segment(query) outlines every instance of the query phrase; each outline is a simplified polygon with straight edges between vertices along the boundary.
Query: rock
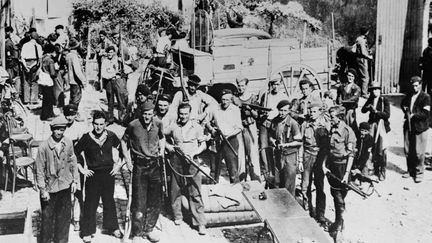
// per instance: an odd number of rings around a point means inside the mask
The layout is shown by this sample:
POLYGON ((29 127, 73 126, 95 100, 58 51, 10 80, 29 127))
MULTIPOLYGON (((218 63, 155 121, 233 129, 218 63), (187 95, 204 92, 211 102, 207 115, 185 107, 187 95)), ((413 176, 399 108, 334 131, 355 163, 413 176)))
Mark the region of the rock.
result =
POLYGON ((403 187, 403 189, 408 191, 411 190, 407 187, 403 187))

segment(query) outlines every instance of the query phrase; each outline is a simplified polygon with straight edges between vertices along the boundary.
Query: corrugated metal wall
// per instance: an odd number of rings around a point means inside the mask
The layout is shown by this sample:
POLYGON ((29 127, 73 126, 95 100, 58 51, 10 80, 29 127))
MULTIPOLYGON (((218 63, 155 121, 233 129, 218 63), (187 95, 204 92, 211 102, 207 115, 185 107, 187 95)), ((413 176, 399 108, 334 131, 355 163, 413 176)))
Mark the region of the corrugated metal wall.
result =
POLYGON ((386 93, 396 92, 399 81, 399 72, 401 65, 401 61, 403 53, 404 37, 405 25, 409 1, 416 1, 418 0, 378 0, 377 13, 377 29, 376 42, 377 44, 375 66, 375 80, 382 84, 383 92, 386 93))
POLYGON ((419 59, 422 53, 422 50, 426 47, 425 42, 427 35, 427 29, 430 0, 409 0, 406 18, 406 25, 403 40, 404 40, 402 62, 400 72, 400 91, 405 93, 408 89, 408 84, 411 77, 416 75, 420 76, 419 63, 419 59))

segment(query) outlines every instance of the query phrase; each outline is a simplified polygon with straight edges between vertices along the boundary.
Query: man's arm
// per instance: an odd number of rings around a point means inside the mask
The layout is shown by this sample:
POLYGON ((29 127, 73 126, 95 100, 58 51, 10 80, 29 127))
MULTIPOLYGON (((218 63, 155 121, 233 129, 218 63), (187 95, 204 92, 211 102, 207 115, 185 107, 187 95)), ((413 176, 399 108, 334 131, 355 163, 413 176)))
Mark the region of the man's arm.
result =
POLYGON ((346 149, 348 153, 347 165, 344 176, 342 179, 342 183, 348 183, 348 179, 350 174, 353 163, 354 158, 355 154, 355 149, 357 140, 355 135, 352 129, 349 128, 348 130, 348 134, 345 142, 346 144, 346 149))
POLYGON ((389 102, 386 98, 382 97, 382 101, 383 111, 376 111, 376 116, 380 119, 385 119, 385 120, 389 119, 390 115, 390 107, 389 102))
POLYGON ((47 193, 46 189, 45 176, 45 171, 46 159, 44 146, 40 146, 38 150, 38 151, 35 163, 36 171, 36 182, 42 196, 45 193, 47 193))
POLYGON ((70 157, 72 165, 72 171, 73 179, 71 187, 72 194, 73 193, 80 188, 80 176, 78 171, 78 167, 77 158, 75 155, 74 150, 74 148, 71 140, 70 143, 68 147, 69 149, 68 153, 70 157))
POLYGON ((87 82, 86 78, 82 70, 81 64, 79 60, 78 56, 74 55, 72 59, 73 70, 76 76, 76 78, 77 76, 80 82, 81 80, 82 85, 85 85, 87 82))
POLYGON ((430 114, 430 96, 427 94, 426 93, 424 99, 420 102, 419 102, 420 107, 419 112, 414 112, 410 115, 414 118, 416 118, 420 120, 425 120, 429 118, 430 114))

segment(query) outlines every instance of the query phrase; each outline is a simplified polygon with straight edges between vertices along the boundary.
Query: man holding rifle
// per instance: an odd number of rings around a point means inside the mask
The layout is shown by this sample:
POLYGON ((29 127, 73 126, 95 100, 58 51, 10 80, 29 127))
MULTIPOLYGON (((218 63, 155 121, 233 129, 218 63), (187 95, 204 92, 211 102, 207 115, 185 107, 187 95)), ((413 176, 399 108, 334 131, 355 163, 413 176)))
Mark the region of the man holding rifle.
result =
POLYGON ((424 165, 427 136, 427 130, 429 127, 430 103, 430 96, 426 93, 422 91, 422 81, 420 77, 414 75, 410 81, 412 88, 412 93, 408 95, 403 99, 401 104, 402 110, 405 114, 405 122, 403 127, 404 133, 404 145, 405 153, 407 156, 407 173, 403 175, 403 178, 413 177, 416 183, 420 183, 423 179, 424 165))
POLYGON ((174 221, 175 225, 179 225, 183 222, 182 205, 182 192, 186 191, 188 195, 184 195, 189 199, 190 210, 192 217, 192 221, 193 225, 198 227, 199 235, 206 235, 205 229, 206 221, 204 214, 204 207, 201 195, 201 173, 193 166, 187 162, 185 158, 176 153, 176 149, 180 149, 184 154, 180 154, 186 156, 195 161, 197 160, 196 156, 203 152, 206 148, 206 144, 203 140, 203 128, 197 122, 190 120, 191 106, 187 103, 181 103, 178 109, 178 118, 177 123, 171 125, 167 130, 167 137, 170 139, 166 146, 167 151, 173 155, 171 164, 173 171, 171 182, 171 204, 174 216, 174 221))
POLYGON ((132 202, 131 206, 132 220, 132 234, 135 240, 139 241, 142 236, 153 242, 157 242, 161 239, 153 230, 160 214, 162 202, 162 193, 161 176, 158 161, 158 157, 163 156, 165 148, 165 137, 163 131, 163 125, 161 121, 154 117, 154 106, 151 100, 139 105, 139 109, 141 112, 141 117, 132 121, 128 126, 122 139, 121 144, 124 152, 129 148, 132 159, 126 155, 125 159, 130 170, 132 170, 132 202))
POLYGON ((345 107, 341 106, 334 106, 329 109, 330 119, 331 124, 329 154, 324 159, 323 165, 322 167, 324 174, 333 176, 328 176, 328 181, 331 187, 331 195, 333 196, 335 207, 335 221, 329 228, 330 235, 335 235, 343 230, 343 214, 345 210, 345 202, 344 200, 347 194, 348 190, 345 184, 348 184, 355 153, 356 141, 355 135, 352 129, 344 122, 345 118, 345 107))

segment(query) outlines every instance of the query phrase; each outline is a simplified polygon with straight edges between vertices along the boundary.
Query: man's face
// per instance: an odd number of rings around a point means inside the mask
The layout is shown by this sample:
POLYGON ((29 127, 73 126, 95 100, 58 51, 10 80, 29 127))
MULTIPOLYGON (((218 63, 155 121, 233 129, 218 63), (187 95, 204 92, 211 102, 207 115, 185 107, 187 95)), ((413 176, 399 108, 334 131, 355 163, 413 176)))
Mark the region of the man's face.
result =
POLYGON ((339 116, 338 118, 337 113, 336 111, 332 111, 331 113, 330 111, 330 121, 332 125, 338 125, 340 121, 339 116))
POLYGON ((112 59, 114 57, 115 51, 114 50, 110 50, 107 54, 109 59, 112 59))
POLYGON ((56 140, 58 140, 62 139, 64 133, 66 128, 64 127, 55 127, 52 132, 53 136, 56 140))
POLYGON ((321 114, 321 112, 320 107, 313 107, 311 108, 310 109, 310 118, 315 121, 316 120, 318 119, 321 114))
POLYGON ((418 82, 414 82, 411 84, 413 89, 414 93, 419 93, 421 89, 421 84, 418 82))
POLYGON ((57 29, 55 30, 56 34, 60 35, 64 32, 63 29, 57 29))
POLYGON ((190 82, 188 84, 188 89, 190 94, 193 95, 195 94, 197 90, 197 86, 194 84, 190 82))
POLYGON ((153 110, 147 110, 143 112, 142 115, 144 122, 146 125, 150 124, 151 120, 152 122, 153 114, 154 116, 153 110))
POLYGON ((105 40, 106 36, 102 34, 103 35, 99 35, 100 40, 103 41, 105 40))
POLYGON ((188 108, 183 108, 179 110, 178 113, 179 122, 182 124, 186 124, 189 121, 190 117, 190 109, 188 108))
POLYGON ((355 77, 352 73, 348 72, 347 75, 347 79, 348 83, 353 83, 355 79, 355 77))
POLYGON ((287 105, 283 107, 282 107, 278 110, 279 112, 279 117, 283 119, 284 119, 288 116, 289 112, 289 107, 291 106, 287 105))
POLYGON ((361 135, 361 137, 365 137, 368 133, 369 135, 369 131, 365 129, 361 129, 360 131, 361 135))
POLYGON ((231 103, 232 101, 232 95, 230 94, 224 94, 221 98, 221 105, 222 109, 227 109, 231 103))
POLYGON ((76 114, 71 115, 65 116, 68 122, 69 123, 73 123, 76 117, 76 114))
POLYGON ((300 88, 302 93, 305 97, 309 96, 311 92, 311 88, 309 84, 302 84, 300 88))
POLYGON ((373 97, 379 97, 381 93, 381 90, 379 89, 373 89, 372 92, 373 97))
POLYGON ((139 103, 144 103, 147 99, 147 98, 144 94, 140 93, 139 92, 136 96, 136 101, 139 103))
POLYGON ((113 36, 113 39, 115 43, 118 43, 119 39, 119 35, 117 34, 113 36))
POLYGON ((161 115, 165 115, 167 113, 169 106, 169 105, 168 101, 164 100, 159 100, 158 103, 158 111, 161 115))
POLYGON ((94 131, 96 134, 100 134, 105 130, 106 126, 106 120, 103 118, 98 118, 93 121, 93 125, 94 131))
POLYGON ((270 83, 270 89, 271 93, 275 94, 278 93, 279 88, 280 84, 280 81, 274 81, 270 83))
POLYGON ((246 83, 246 81, 241 81, 237 83, 238 91, 239 95, 245 94, 244 93, 245 91, 247 86, 246 83))

